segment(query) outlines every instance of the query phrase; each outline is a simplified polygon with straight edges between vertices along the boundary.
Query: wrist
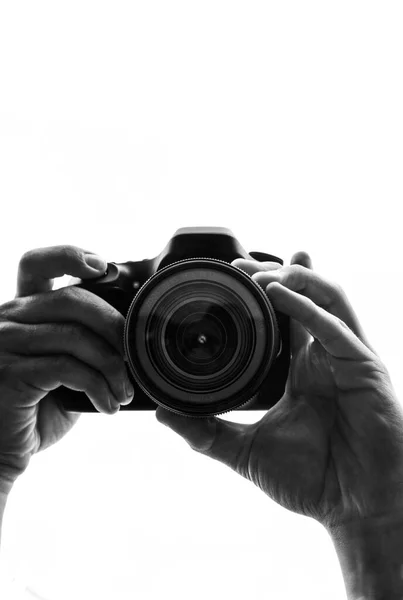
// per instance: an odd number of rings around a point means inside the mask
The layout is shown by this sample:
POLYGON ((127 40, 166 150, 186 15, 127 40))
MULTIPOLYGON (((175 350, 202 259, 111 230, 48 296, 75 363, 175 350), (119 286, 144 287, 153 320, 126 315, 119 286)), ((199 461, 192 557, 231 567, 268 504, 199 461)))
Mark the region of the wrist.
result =
POLYGON ((15 460, 9 460, 5 461, 3 456, 0 454, 0 493, 9 494, 14 484, 19 476, 23 474, 28 464, 22 468, 21 465, 17 464, 15 460))
POLYGON ((17 477, 14 477, 9 475, 3 470, 1 471, 0 472, 0 495, 3 496, 8 496, 12 488, 17 477))
POLYGON ((403 507, 401 513, 361 519, 327 529, 333 542, 340 564, 349 600, 394 600, 403 598, 403 507))

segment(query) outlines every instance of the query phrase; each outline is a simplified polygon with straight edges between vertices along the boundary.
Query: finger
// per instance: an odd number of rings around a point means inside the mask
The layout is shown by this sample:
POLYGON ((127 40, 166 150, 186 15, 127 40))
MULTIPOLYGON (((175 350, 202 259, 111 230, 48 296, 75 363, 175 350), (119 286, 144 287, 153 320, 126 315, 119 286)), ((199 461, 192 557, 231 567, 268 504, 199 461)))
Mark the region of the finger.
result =
POLYGON ((0 321, 12 321, 27 324, 50 323, 54 322, 79 323, 87 327, 110 343, 120 354, 124 357, 123 333, 124 335, 124 316, 103 299, 87 290, 73 286, 68 286, 57 290, 14 299, 0 306, 0 321))
MULTIPOLYGON (((301 348, 306 346, 311 341, 311 336, 305 328, 296 320, 292 319, 290 325, 290 344, 292 356, 295 356, 301 348)), ((298 264, 308 269, 313 269, 312 260, 309 254, 304 251, 299 251, 292 256, 290 263, 293 264, 298 264)))
POLYGON ((298 264, 312 270, 313 269, 313 265, 311 257, 306 251, 299 251, 295 253, 294 253, 291 259, 290 264, 298 264))
POLYGON ((373 357, 368 352, 367 348, 347 325, 339 318, 317 305, 309 298, 291 290, 276 281, 266 286, 266 292, 274 307, 298 321, 325 349, 332 357, 360 360, 365 360, 373 357))
MULTIPOLYGON (((242 259, 237 259, 230 263, 245 271, 260 285, 260 280, 253 277, 254 274, 259 273, 264 273, 277 270, 283 268, 282 265, 276 262, 269 262, 261 263, 257 261, 253 261, 242 259)), ((292 355, 295 355, 299 349, 308 343, 311 336, 298 322, 292 321, 290 325, 290 346, 292 355)), ((308 253, 304 251, 299 251, 292 256, 291 264, 299 264, 308 268, 312 269, 312 261, 308 253)), ((263 289, 266 287, 262 285, 263 289)))
POLYGON ((111 345, 102 338, 83 325, 68 323, 42 323, 34 325, 11 322, 0 323, 0 352, 10 352, 21 357, 35 355, 64 354, 70 355, 98 371, 106 380, 117 402, 127 404, 132 400, 134 391, 131 385, 123 358, 111 345))
POLYGON ((257 272, 264 271, 268 271, 278 269, 282 266, 280 263, 270 261, 262 262, 255 260, 240 259, 236 259, 230 263, 237 267, 246 272, 247 274, 252 275, 257 272))
POLYGON ((240 474, 246 476, 247 467, 245 468, 254 431, 254 425, 229 422, 217 417, 201 418, 188 417, 171 412, 159 406, 156 411, 156 417, 159 422, 167 426, 183 437, 194 450, 219 461, 225 464, 240 474))
POLYGON ((25 402, 29 402, 30 398, 34 398, 33 403, 36 404, 51 391, 62 385, 72 390, 84 392, 98 411, 110 414, 116 413, 120 406, 113 396, 105 379, 100 373, 71 356, 61 355, 29 357, 14 362, 8 366, 9 374, 7 378, 11 381, 18 381, 19 390, 23 384, 29 392, 24 395, 25 402))
POLYGON ((311 300, 317 305, 343 321, 367 347, 373 350, 366 338, 357 316, 346 295, 341 286, 328 280, 309 268, 296 264, 284 267, 280 270, 264 273, 258 273, 252 276, 253 280, 265 289, 269 283, 277 281, 289 289, 305 296, 311 300))
POLYGON ((85 279, 99 276, 107 270, 107 264, 105 260, 89 251, 70 245, 61 245, 30 250, 21 257, 18 268, 16 297, 19 297, 52 290, 55 278, 66 274, 85 279))

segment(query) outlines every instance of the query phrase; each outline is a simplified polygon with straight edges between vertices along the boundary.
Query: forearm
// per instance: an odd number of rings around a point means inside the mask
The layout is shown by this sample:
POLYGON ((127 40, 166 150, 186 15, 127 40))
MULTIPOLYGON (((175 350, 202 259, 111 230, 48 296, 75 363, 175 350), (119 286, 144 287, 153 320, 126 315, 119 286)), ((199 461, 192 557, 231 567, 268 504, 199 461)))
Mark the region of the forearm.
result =
POLYGON ((0 545, 1 543, 3 518, 8 497, 11 490, 13 486, 13 481, 12 481, 5 477, 0 477, 0 545))
POLYGON ((337 553, 344 579, 348 600, 401 600, 403 596, 403 511, 401 515, 374 519, 363 519, 358 523, 333 529, 329 532, 337 553))

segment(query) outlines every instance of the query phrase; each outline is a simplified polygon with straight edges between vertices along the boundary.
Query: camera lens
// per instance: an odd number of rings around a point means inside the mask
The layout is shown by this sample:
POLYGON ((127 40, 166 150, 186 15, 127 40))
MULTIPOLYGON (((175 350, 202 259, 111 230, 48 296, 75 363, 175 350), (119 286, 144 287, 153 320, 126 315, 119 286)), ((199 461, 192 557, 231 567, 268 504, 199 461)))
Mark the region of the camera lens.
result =
POLYGON ((221 369, 229 360, 235 343, 234 326, 233 320, 223 307, 214 304, 209 300, 192 300, 181 305, 171 316, 167 322, 164 334, 165 346, 170 362, 189 375, 207 375, 221 369))
POLYGON ((280 342, 275 313, 264 291, 243 271, 223 261, 197 258, 177 262, 156 272, 142 287, 134 298, 126 318, 124 343, 130 369, 139 386, 157 403, 180 414, 199 416, 218 414, 238 407, 250 400, 257 392, 277 354, 280 342))

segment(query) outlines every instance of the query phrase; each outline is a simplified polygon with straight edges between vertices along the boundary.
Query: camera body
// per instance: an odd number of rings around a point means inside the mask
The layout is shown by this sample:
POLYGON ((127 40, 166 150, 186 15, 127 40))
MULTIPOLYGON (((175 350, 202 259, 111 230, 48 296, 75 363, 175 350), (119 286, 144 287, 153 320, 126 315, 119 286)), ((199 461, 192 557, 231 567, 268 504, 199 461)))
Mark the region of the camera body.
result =
MULTIPOLYGON (((182 261, 187 261, 182 266, 192 266, 192 259, 200 259, 203 264, 220 267, 219 262, 229 264, 238 258, 262 262, 267 261, 278 262, 281 266, 284 262, 278 257, 265 253, 255 251, 247 253, 229 229, 220 227, 198 227, 186 227, 178 229, 160 254, 153 258, 134 262, 115 263, 110 262, 104 275, 90 280, 72 279, 70 283, 87 290, 102 298, 116 309, 126 318, 139 293, 153 277, 164 269, 182 261)), ((278 352, 274 358, 268 372, 262 381, 257 392, 237 409, 243 410, 265 410, 277 403, 284 393, 289 370, 290 360, 289 317, 271 306, 278 328, 280 343, 278 352)), ((159 402, 153 400, 146 388, 138 383, 127 363, 128 374, 135 391, 134 399, 128 406, 121 406, 120 410, 155 410, 159 402)), ((66 410, 78 412, 97 412, 85 393, 59 388, 61 402, 66 410)), ((263 291, 243 270, 242 277, 247 276, 253 286, 259 288, 259 294, 266 296, 263 291)), ((235 271, 242 271, 238 267, 230 266, 235 271)))

